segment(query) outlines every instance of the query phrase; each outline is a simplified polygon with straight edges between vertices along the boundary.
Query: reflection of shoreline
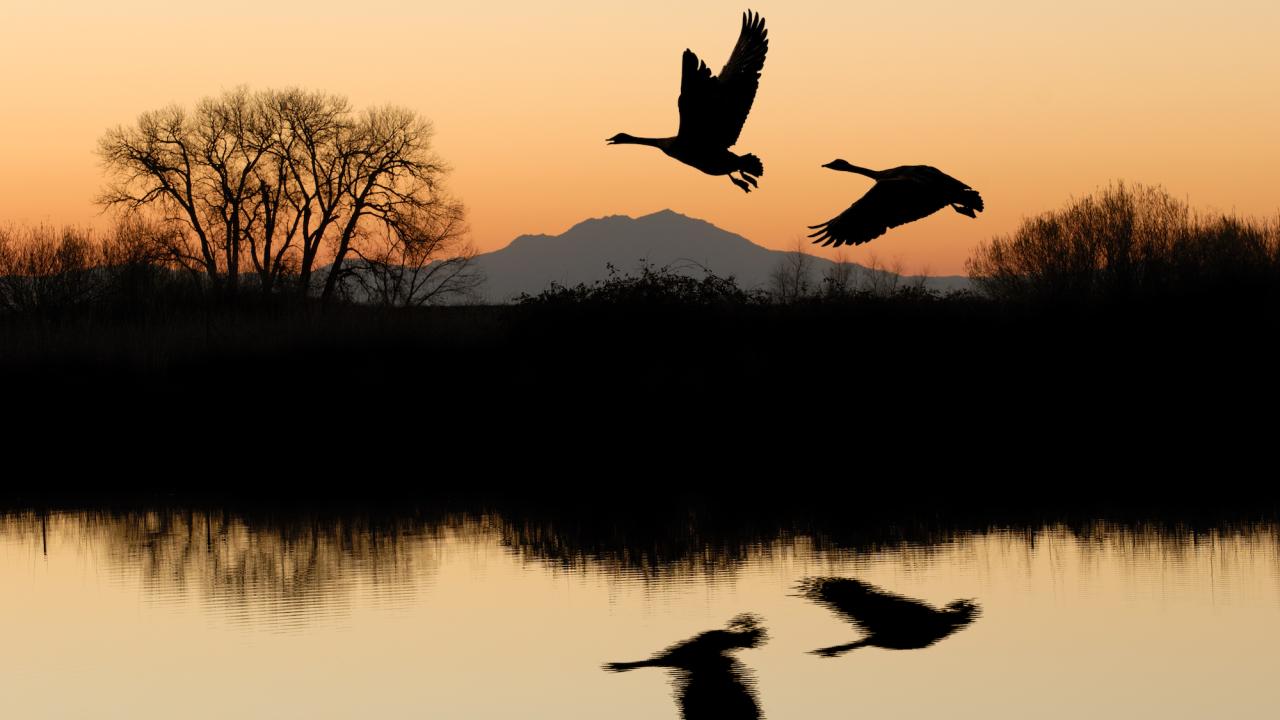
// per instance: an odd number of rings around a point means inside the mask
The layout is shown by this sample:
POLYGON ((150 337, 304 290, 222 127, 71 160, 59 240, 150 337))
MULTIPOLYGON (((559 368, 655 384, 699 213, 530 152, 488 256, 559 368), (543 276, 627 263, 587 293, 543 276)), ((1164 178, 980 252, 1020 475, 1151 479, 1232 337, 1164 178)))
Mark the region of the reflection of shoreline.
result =
POLYGON ((433 546, 456 536, 481 537, 484 531, 469 527, 464 519, 443 518, 431 523, 353 515, 341 518, 296 517, 263 520, 219 512, 164 510, 130 512, 30 513, 0 516, 0 539, 17 538, 33 544, 43 553, 49 543, 73 543, 100 557, 114 573, 135 576, 154 601, 184 602, 190 592, 234 621, 253 622, 261 617, 275 626, 303 623, 314 615, 343 611, 357 586, 373 587, 380 596, 394 598, 434 571, 439 555, 433 546))
POLYGON ((1135 578, 1156 568, 1166 575, 1208 566, 1221 577, 1280 557, 1280 524, 1224 520, 1220 526, 1192 525, 1176 520, 1130 522, 1081 521, 1043 525, 945 520, 927 524, 841 524, 820 515, 778 515, 745 519, 703 511, 606 517, 582 513, 511 510, 469 513, 462 510, 350 512, 239 512, 166 506, 150 509, 0 514, 0 541, 20 541, 41 552, 45 545, 74 541, 119 573, 136 575, 152 597, 161 600, 192 596, 238 618, 266 617, 304 619, 317 612, 343 609, 358 585, 388 597, 408 597, 420 581, 433 575, 446 548, 466 543, 500 546, 518 560, 551 572, 584 571, 623 581, 657 585, 693 579, 714 583, 733 578, 744 567, 803 561, 815 566, 888 560, 919 569, 938 563, 983 564, 998 556, 1028 573, 1054 570, 1039 560, 1069 557, 1086 566, 1104 561, 1117 564, 1135 578))

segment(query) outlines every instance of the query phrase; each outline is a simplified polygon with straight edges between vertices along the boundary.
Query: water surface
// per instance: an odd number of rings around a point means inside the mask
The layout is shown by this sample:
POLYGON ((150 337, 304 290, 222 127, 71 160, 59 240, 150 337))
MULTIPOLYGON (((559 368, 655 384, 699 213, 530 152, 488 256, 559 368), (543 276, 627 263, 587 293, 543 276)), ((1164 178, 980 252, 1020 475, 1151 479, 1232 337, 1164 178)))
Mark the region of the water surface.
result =
POLYGON ((1029 523, 883 531, 876 535, 766 525, 764 532, 710 531, 694 516, 677 532, 597 519, 540 517, 490 511, 387 514, 257 515, 207 508, 11 512, 0 519, 0 686, 7 718, 679 718, 677 672, 656 667, 611 674, 603 664, 639 660, 751 612, 768 633, 764 643, 729 652, 744 686, 767 718, 1276 717, 1274 676, 1280 660, 1280 544, 1274 522, 1236 522, 1194 527, 1131 522, 1029 523), (920 650, 864 647, 828 659, 810 652, 865 636, 844 618, 796 591, 801 580, 818 576, 849 577, 938 609, 956 599, 972 599, 980 610, 976 620, 920 650))

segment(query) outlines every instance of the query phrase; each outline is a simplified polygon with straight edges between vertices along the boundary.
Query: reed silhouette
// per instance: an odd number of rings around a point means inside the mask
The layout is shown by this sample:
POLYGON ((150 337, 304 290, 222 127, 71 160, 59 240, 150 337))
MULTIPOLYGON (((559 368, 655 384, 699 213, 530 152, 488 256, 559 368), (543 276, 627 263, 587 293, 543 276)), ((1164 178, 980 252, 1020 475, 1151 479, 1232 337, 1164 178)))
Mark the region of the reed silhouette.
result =
POLYGON ((930 166, 905 166, 878 171, 855 166, 838 158, 822 167, 864 175, 878 181, 869 191, 842 213, 829 221, 809 227, 817 232, 808 235, 824 246, 858 245, 880 237, 889 229, 926 217, 949 205, 957 212, 972 218, 985 208, 981 196, 966 184, 930 166))
POLYGON ((853 578, 817 577, 804 579, 798 586, 802 596, 826 606, 844 617, 867 635, 859 641, 817 649, 811 652, 826 657, 835 657, 862 647, 902 650, 925 648, 969 625, 980 613, 979 606, 971 600, 955 600, 940 611, 923 602, 898 595, 853 578))
POLYGON ((685 720, 713 719, 736 720, 761 718, 753 682, 739 661, 727 654, 735 650, 758 647, 768 639, 758 617, 751 614, 742 614, 732 619, 726 629, 708 631, 671 646, 649 659, 635 662, 615 662, 604 665, 604 669, 615 673, 646 667, 661 667, 673 670, 676 699, 685 720))
POLYGON ((768 47, 767 33, 760 15, 748 11, 744 14, 739 38, 726 64, 718 76, 713 75, 707 65, 688 49, 683 53, 681 89, 679 100, 680 125, 676 136, 665 138, 636 137, 622 132, 606 140, 610 144, 635 144, 656 147, 669 156, 710 175, 728 175, 733 183, 746 192, 758 186, 757 176, 763 176, 763 163, 754 154, 738 155, 727 149, 737 142, 754 100, 768 47))

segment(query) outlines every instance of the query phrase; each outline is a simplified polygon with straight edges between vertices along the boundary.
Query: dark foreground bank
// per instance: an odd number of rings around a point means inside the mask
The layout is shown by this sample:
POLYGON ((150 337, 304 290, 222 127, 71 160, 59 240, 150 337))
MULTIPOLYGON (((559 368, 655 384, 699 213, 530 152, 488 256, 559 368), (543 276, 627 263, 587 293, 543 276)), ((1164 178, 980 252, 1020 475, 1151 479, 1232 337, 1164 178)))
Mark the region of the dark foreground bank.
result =
MULTIPOLYGON (((655 452, 712 461, 711 443, 743 463, 785 467, 791 457, 841 457, 846 471, 872 460, 908 471, 922 463, 962 465, 976 472, 1032 456, 1041 470, 1065 467, 1084 457, 1146 458, 1177 466, 1179 454, 1198 454, 1201 468, 1224 468, 1270 446, 1279 391, 1272 346, 1280 316, 1269 303, 1165 299, 1158 303, 1043 305, 998 303, 973 296, 899 295, 783 305, 751 302, 537 302, 513 306, 434 307, 398 311, 358 306, 261 305, 193 306, 137 317, 82 315, 0 321, 0 368, 12 428, 46 440, 63 434, 127 438, 133 445, 222 459, 267 448, 278 456, 436 455, 454 438, 539 447, 544 455, 575 459, 593 448, 588 436, 636 446, 636 459, 653 462, 655 452)), ((511 452, 468 461, 512 460, 511 452)))

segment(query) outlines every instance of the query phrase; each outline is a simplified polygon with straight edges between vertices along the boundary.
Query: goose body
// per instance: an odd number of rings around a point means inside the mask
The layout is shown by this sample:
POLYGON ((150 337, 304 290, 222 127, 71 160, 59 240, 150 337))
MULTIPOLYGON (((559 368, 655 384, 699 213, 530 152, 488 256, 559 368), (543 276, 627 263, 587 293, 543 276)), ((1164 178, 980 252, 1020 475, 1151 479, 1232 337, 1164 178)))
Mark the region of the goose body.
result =
POLYGON ((931 166, 921 165, 900 167, 879 171, 854 166, 843 160, 836 160, 823 166, 835 170, 860 174, 875 179, 876 183, 869 191, 838 216, 824 223, 809 228, 816 231, 808 236, 825 246, 859 245, 881 236, 889 229, 926 217, 949 205, 957 212, 973 218, 985 208, 979 193, 964 183, 931 166))
POLYGON ((632 144, 656 147, 670 157, 710 175, 729 175, 732 182, 746 192, 758 186, 757 177, 763 174, 763 163, 753 154, 739 155, 729 150, 737 141, 754 100, 768 47, 767 33, 760 15, 749 11, 744 13, 739 38, 726 64, 718 77, 690 50, 686 49, 682 57, 681 91, 678 102, 680 124, 677 136, 665 138, 649 138, 620 133, 606 140, 610 144, 632 144))

